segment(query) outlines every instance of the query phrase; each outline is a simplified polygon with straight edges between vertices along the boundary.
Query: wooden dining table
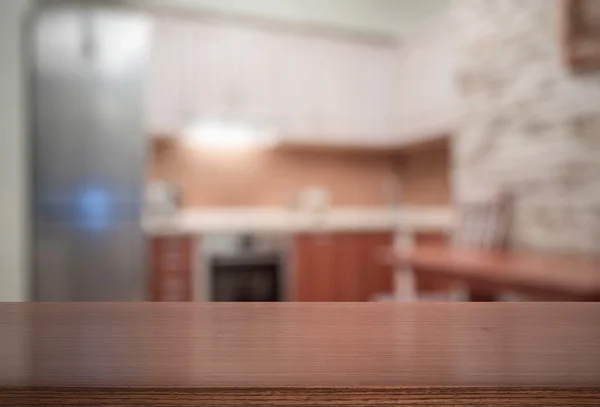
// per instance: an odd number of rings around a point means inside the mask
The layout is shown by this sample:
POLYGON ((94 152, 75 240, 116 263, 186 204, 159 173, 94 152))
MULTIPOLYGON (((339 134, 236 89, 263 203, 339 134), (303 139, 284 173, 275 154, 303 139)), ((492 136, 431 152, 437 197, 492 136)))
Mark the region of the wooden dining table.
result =
POLYGON ((570 301, 600 301, 600 257, 594 256, 568 255, 523 251, 489 250, 473 250, 459 249, 446 245, 419 246, 409 253, 397 256, 397 264, 408 265, 417 275, 432 276, 462 283, 471 288, 476 300, 493 300, 500 292, 517 292, 535 300, 570 301))

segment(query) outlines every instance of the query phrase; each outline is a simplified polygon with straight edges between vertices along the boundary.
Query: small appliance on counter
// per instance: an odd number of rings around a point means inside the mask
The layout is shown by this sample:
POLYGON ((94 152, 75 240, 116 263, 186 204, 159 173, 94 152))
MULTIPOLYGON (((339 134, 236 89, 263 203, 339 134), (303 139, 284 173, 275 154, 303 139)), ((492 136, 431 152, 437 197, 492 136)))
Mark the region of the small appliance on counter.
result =
POLYGON ((316 214, 326 212, 330 206, 330 192, 326 189, 318 187, 312 187, 306 188, 299 192, 297 202, 297 209, 313 214, 316 214))
POLYGON ((317 228, 324 226, 326 216, 330 209, 331 203, 331 193, 328 189, 320 187, 308 187, 300 190, 294 195, 289 205, 289 209, 293 210, 298 215, 300 215, 312 225, 312 227, 317 228))
POLYGON ((166 220, 171 219, 179 213, 182 205, 182 197, 180 188, 176 184, 163 181, 154 181, 147 186, 146 193, 146 216, 156 219, 166 220))

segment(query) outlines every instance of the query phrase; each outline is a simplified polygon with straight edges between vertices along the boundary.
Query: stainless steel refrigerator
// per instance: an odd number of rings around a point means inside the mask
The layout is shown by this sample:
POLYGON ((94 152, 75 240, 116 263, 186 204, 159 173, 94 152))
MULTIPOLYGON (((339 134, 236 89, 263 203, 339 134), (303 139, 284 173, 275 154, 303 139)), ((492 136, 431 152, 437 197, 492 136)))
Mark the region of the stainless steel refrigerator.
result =
POLYGON ((134 301, 147 299, 145 242, 141 227, 142 202, 144 193, 146 141, 143 129, 143 93, 151 27, 148 16, 118 8, 65 3, 47 5, 36 11, 30 22, 30 28, 32 78, 31 82, 33 185, 32 197, 33 227, 33 298, 38 301, 134 301))

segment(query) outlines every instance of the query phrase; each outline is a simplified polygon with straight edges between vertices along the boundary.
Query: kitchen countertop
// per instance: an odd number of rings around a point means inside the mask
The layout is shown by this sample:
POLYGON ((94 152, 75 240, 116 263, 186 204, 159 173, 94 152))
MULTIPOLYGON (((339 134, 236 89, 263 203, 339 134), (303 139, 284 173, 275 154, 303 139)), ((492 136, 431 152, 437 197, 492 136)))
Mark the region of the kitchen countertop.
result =
POLYGON ((563 405, 600 404, 600 304, 586 303, 444 304, 403 304, 383 303, 361 304, 183 304, 169 303, 105 304, 96 303, 78 304, 1 304, 0 312, 0 405, 32 405, 25 402, 37 397, 41 405, 61 405, 66 393, 80 389, 81 394, 98 402, 103 395, 121 397, 121 405, 140 405, 142 396, 166 406, 166 399, 179 400, 180 405, 235 405, 253 400, 260 405, 285 405, 280 398, 297 388, 296 396, 313 397, 310 405, 332 405, 332 393, 341 398, 353 393, 356 405, 382 405, 392 397, 398 400, 413 398, 428 405, 451 400, 453 405, 469 405, 485 397, 493 397, 493 405, 532 405, 531 392, 546 400, 548 406, 557 400, 563 405), (522 397, 521 403, 510 404, 511 397, 522 397), (279 404, 267 400, 278 396, 279 404), (137 391, 136 398, 126 394, 137 391), (113 393, 106 389, 122 389, 113 393))
POLYGON ((405 207, 396 210, 386 209, 351 208, 335 209, 319 214, 314 214, 277 208, 255 209, 222 209, 188 210, 166 219, 148 215, 144 217, 143 228, 150 235, 197 234, 210 233, 242 233, 265 232, 276 233, 350 231, 381 231, 385 230, 420 231, 437 231, 448 232, 452 230, 455 221, 452 209, 445 207, 405 207))

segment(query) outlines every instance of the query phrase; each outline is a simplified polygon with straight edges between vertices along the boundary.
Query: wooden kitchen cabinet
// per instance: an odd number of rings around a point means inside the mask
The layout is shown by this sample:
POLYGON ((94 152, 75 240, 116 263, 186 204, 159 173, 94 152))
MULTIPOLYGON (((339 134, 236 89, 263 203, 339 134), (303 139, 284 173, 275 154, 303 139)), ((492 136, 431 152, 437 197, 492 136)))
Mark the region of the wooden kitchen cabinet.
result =
POLYGON ((296 236, 294 249, 295 299, 302 302, 359 302, 370 301, 380 294, 390 294, 394 291, 393 276, 393 267, 384 263, 382 253, 391 247, 393 239, 392 233, 333 233, 329 234, 304 234, 296 236))
POLYGON ((294 271, 296 278, 296 300, 304 302, 321 302, 334 301, 335 280, 334 271, 335 266, 334 239, 331 235, 301 235, 295 237, 294 248, 294 271))
POLYGON ((150 264, 151 276, 150 280, 151 286, 151 300, 158 302, 188 302, 193 300, 193 276, 195 247, 195 239, 191 236, 160 236, 151 239, 151 260, 150 264))

